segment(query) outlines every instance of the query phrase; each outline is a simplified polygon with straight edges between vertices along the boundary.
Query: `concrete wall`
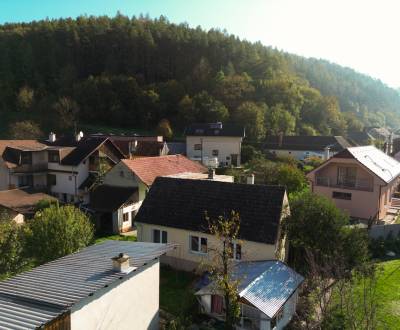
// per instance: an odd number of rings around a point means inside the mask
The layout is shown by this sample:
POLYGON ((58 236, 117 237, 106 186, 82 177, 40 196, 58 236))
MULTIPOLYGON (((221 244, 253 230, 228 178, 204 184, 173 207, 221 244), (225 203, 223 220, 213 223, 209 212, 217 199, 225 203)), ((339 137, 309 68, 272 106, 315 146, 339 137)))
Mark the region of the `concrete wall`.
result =
POLYGON ((211 158, 216 156, 211 155, 213 150, 218 150, 218 160, 221 164, 221 162, 231 164, 231 155, 234 154, 240 155, 238 157, 238 165, 240 165, 241 146, 242 138, 240 137, 227 137, 217 136, 213 137, 203 136, 186 136, 186 151, 188 159, 194 158, 201 159, 201 156, 211 158), (203 150, 195 150, 194 147, 195 144, 203 144, 203 150))
MULTIPOLYGON (((153 229, 157 229, 167 231, 168 239, 168 243, 174 243, 179 244, 178 248, 172 251, 168 252, 166 256, 162 258, 162 262, 168 263, 173 267, 189 271, 195 270, 199 264, 211 257, 211 253, 205 254, 193 252, 190 249, 190 235, 198 236, 207 238, 208 249, 218 247, 218 240, 212 235, 202 233, 194 231, 185 230, 168 227, 146 224, 140 223, 136 223, 137 229, 138 241, 149 242, 153 242, 153 229)), ((242 260, 262 260, 275 259, 281 255, 281 254, 277 246, 250 241, 243 241, 238 241, 242 245, 242 260)))
POLYGON ((382 238, 386 239, 389 235, 393 237, 397 237, 400 233, 400 224, 389 224, 387 225, 376 225, 372 226, 369 230, 369 236, 375 239, 382 238))
POLYGON ((371 218, 377 215, 379 219, 384 218, 391 203, 391 196, 394 191, 398 181, 394 179, 391 183, 387 184, 367 170, 354 159, 349 159, 331 158, 326 165, 307 175, 308 179, 311 181, 313 192, 319 195, 325 196, 333 201, 337 207, 347 212, 350 216, 358 218, 367 219, 371 218), (357 180, 369 181, 373 191, 366 191, 348 188, 342 188, 321 186, 316 183, 317 176, 328 177, 332 183, 336 183, 337 177, 337 170, 338 166, 349 166, 357 168, 357 180), (333 191, 338 192, 351 193, 351 200, 347 200, 332 198, 333 191))
POLYGON ((147 329, 154 330, 159 329, 159 319, 158 315, 159 307, 159 260, 155 260, 134 272, 131 272, 128 276, 104 289, 98 291, 93 295, 82 300, 71 308, 71 330, 118 330, 147 329))

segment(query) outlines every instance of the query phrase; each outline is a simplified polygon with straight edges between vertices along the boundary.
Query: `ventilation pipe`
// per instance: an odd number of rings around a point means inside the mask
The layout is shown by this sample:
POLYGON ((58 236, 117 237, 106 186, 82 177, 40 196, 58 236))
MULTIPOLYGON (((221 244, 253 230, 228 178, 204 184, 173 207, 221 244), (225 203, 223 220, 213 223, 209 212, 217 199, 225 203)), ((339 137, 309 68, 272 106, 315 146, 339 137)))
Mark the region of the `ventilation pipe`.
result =
POLYGON ((326 160, 328 160, 330 157, 330 146, 329 148, 328 146, 324 148, 325 153, 324 158, 326 160))

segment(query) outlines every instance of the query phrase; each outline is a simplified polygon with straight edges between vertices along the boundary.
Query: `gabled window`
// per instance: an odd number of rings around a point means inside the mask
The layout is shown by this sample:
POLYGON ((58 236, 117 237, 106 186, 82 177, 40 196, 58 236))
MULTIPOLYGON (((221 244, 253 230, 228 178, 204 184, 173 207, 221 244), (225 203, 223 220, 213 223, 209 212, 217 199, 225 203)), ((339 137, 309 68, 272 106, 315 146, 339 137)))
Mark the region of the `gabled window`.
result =
POLYGON ((190 235, 190 250, 193 252, 206 254, 208 251, 207 242, 207 238, 198 236, 190 235))
POLYGON ((168 242, 168 235, 167 231, 160 230, 158 229, 154 229, 153 232, 153 242, 156 243, 164 243, 164 244, 168 242))

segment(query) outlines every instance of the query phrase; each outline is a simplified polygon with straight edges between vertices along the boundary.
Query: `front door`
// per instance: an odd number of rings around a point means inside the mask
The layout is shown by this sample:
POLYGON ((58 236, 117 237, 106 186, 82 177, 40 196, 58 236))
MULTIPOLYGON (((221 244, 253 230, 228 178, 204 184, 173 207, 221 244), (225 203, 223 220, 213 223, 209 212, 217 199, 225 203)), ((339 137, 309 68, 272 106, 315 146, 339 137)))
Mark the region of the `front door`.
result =
POLYGON ((223 310, 223 300, 222 296, 216 295, 212 295, 211 298, 211 313, 220 314, 222 314, 223 310))

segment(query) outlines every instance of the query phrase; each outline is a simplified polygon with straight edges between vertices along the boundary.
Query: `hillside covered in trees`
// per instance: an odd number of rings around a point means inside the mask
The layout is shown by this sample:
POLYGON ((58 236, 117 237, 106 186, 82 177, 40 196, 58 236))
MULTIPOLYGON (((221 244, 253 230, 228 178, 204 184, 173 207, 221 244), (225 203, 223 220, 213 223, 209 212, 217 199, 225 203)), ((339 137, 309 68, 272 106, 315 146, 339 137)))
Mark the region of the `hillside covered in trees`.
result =
POLYGON ((259 140, 267 134, 344 134, 348 131, 360 131, 365 126, 378 126, 389 125, 397 129, 400 123, 400 94, 379 81, 346 68, 321 60, 309 59, 281 52, 261 44, 243 41, 225 32, 215 30, 205 31, 200 28, 193 29, 186 24, 171 24, 163 17, 153 20, 144 17, 134 18, 118 15, 114 18, 82 16, 76 19, 47 20, 29 23, 0 25, 0 113, 3 123, 7 120, 17 121, 10 131, 36 135, 49 130, 72 130, 74 126, 87 123, 119 127, 152 129, 163 119, 168 119, 174 130, 179 131, 189 122, 221 121, 245 124, 250 139, 259 140))

